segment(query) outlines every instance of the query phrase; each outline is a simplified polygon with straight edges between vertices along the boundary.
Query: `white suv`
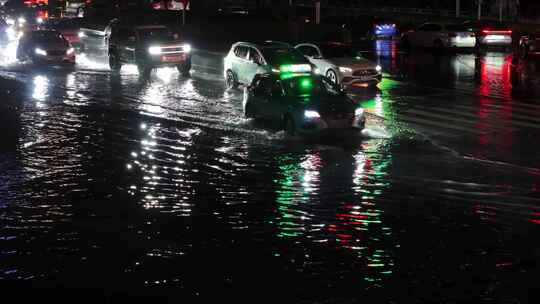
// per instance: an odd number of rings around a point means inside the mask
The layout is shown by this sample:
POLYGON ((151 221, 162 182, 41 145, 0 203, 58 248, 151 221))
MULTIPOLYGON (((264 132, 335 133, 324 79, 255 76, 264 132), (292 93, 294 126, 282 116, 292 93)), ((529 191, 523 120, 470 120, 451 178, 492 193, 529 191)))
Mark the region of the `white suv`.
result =
POLYGON ((234 88, 241 84, 250 84, 255 75, 276 72, 287 72, 312 73, 312 66, 308 59, 295 49, 285 43, 268 41, 263 44, 258 44, 243 42, 234 43, 224 60, 224 76, 227 88, 234 88))

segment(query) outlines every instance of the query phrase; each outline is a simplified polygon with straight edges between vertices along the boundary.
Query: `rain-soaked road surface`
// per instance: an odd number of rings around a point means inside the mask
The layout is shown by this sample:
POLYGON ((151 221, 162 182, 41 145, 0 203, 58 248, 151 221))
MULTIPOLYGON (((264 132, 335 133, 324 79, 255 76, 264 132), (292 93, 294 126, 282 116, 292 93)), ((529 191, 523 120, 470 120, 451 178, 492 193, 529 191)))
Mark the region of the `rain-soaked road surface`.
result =
POLYGON ((241 91, 226 91, 221 76, 220 56, 200 51, 196 54, 191 78, 183 78, 175 71, 160 69, 145 80, 127 68, 119 75, 110 74, 105 64, 82 58, 76 69, 38 68, 8 63, 2 70, 2 143, 0 151, 0 285, 25 298, 20 287, 35 287, 40 298, 116 303, 145 296, 162 301, 204 302, 216 296, 227 302, 359 303, 538 303, 536 292, 540 267, 540 155, 538 145, 540 130, 540 67, 534 62, 524 63, 505 53, 433 55, 422 51, 403 56, 391 42, 380 42, 366 55, 379 61, 387 74, 379 89, 354 92, 353 96, 369 110, 367 130, 357 138, 336 138, 311 141, 288 139, 275 126, 242 118, 241 91))

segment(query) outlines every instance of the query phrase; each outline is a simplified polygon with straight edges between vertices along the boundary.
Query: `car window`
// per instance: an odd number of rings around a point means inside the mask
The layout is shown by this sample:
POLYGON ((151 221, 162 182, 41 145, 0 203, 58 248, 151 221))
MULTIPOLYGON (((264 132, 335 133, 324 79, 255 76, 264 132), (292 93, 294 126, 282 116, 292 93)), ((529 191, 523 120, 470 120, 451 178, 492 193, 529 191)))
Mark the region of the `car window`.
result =
POLYGON ((237 46, 234 50, 234 54, 238 57, 244 59, 248 58, 247 57, 248 52, 248 48, 244 46, 237 46))
POLYGON ((255 84, 254 94, 257 96, 268 96, 271 94, 272 90, 272 79, 271 79, 267 77, 263 78, 259 78, 257 82, 255 84))
POLYGON ((319 55, 317 49, 311 46, 304 45, 297 48, 303 55, 310 57, 318 57, 319 55))
POLYGON ((54 31, 37 31, 32 33, 31 38, 31 39, 37 43, 66 43, 67 45, 67 42, 63 36, 58 32, 54 31))
POLYGON ((174 41, 178 39, 178 35, 167 28, 163 28, 159 27, 160 28, 142 28, 138 30, 139 38, 140 36, 141 41, 164 42, 174 41))
POLYGON ((259 53, 256 49, 252 48, 250 48, 249 55, 249 60, 255 63, 259 64, 263 64, 263 60, 259 53))

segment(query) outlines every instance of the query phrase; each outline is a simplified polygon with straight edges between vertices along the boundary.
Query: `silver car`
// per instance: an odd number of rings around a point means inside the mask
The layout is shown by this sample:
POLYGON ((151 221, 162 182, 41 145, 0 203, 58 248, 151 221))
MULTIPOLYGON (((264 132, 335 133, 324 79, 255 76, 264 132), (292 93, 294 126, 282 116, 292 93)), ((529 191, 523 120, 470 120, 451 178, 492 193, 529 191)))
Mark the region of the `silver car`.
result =
POLYGON ((355 51, 351 45, 340 43, 321 43, 317 44, 309 43, 303 43, 294 47, 299 51, 310 60, 310 61, 316 68, 315 72, 325 76, 336 84, 340 84, 344 86, 366 86, 378 84, 382 78, 382 70, 380 66, 369 60, 361 57, 360 53, 355 51))
POLYGON ((285 73, 289 72, 298 73, 312 73, 312 67, 308 59, 295 49, 286 44, 277 42, 267 42, 263 44, 257 44, 245 42, 238 42, 233 44, 228 54, 224 59, 224 76, 227 88, 234 88, 241 84, 247 85, 251 83, 255 75, 259 74, 274 73, 285 73))

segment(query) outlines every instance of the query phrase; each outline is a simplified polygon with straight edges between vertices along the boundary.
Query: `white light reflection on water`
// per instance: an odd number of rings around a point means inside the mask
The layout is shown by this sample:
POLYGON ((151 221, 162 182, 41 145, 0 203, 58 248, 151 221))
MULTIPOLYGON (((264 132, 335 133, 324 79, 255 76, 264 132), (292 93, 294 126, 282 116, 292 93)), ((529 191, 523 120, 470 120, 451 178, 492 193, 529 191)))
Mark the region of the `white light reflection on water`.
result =
POLYGON ((33 78, 33 87, 34 85, 32 97, 37 100, 40 101, 44 101, 47 99, 48 95, 49 80, 46 76, 38 75, 33 78))

